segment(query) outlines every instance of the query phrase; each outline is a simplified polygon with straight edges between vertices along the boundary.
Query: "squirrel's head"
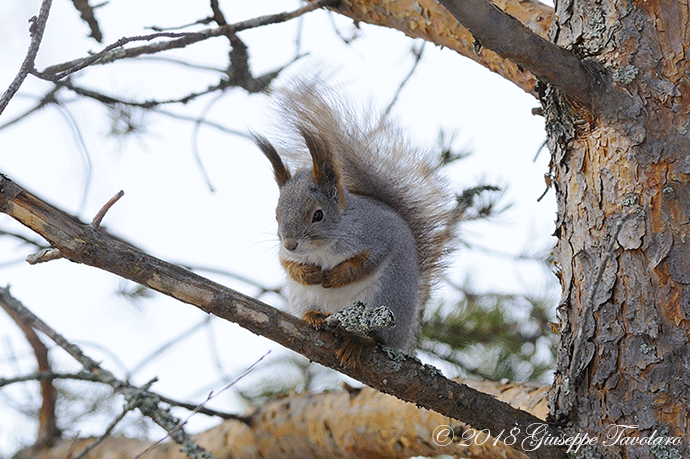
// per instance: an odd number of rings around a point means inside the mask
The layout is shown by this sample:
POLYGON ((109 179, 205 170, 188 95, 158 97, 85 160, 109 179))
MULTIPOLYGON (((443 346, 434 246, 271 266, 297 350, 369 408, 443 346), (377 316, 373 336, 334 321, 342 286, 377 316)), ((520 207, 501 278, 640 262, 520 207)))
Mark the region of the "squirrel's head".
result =
POLYGON ((306 128, 300 127, 299 129, 312 158, 312 168, 299 169, 292 175, 274 147, 265 137, 254 135, 255 142, 272 164, 276 181, 280 189, 280 195, 276 213, 278 224, 278 234, 282 245, 281 250, 288 254, 306 256, 331 242, 333 235, 338 233, 337 226, 346 205, 346 194, 340 180, 340 174, 331 147, 328 142, 306 128))

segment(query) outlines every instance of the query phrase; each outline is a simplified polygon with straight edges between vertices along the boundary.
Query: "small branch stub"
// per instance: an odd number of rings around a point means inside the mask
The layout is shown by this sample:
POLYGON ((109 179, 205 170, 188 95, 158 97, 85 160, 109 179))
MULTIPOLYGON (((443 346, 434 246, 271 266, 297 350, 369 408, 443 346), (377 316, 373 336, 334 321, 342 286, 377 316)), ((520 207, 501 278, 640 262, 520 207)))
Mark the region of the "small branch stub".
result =
MULTIPOLYGON (((64 257, 58 248, 50 247, 51 248, 42 249, 34 253, 30 254, 26 257, 26 260, 29 264, 33 265, 59 259, 64 257)), ((90 225, 93 229, 98 229, 103 219, 110 208, 124 195, 124 191, 121 190, 117 193, 104 204, 94 217, 90 225)))
POLYGON ((29 264, 33 265, 49 261, 59 259, 64 257, 57 248, 46 248, 34 253, 27 255, 26 260, 29 264))
POLYGON ((116 202, 124 195, 124 191, 120 189, 120 191, 107 201, 98 212, 94 217, 91 223, 91 226, 96 229, 100 226, 101 222, 105 216, 105 215, 116 202))

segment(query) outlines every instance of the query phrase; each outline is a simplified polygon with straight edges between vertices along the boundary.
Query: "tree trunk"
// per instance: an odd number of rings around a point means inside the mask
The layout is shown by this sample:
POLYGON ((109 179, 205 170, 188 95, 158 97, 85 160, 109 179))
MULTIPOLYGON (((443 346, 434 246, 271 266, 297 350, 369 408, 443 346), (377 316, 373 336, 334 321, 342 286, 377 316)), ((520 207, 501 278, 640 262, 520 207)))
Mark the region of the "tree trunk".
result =
POLYGON ((555 383, 550 398, 551 413, 573 435, 586 433, 600 439, 588 448, 593 457, 690 457, 687 443, 690 439, 688 373, 690 366, 689 324, 690 310, 690 200, 690 166, 688 52, 690 40, 688 4, 674 1, 660 2, 584 1, 557 2, 554 41, 584 59, 593 59, 607 69, 612 90, 605 106, 595 106, 591 112, 580 108, 570 110, 557 91, 547 91, 544 98, 550 149, 552 153, 551 173, 558 200, 556 231, 559 240, 555 250, 563 292, 559 308, 561 331, 555 383), (633 444, 641 438, 683 437, 674 444, 633 444))

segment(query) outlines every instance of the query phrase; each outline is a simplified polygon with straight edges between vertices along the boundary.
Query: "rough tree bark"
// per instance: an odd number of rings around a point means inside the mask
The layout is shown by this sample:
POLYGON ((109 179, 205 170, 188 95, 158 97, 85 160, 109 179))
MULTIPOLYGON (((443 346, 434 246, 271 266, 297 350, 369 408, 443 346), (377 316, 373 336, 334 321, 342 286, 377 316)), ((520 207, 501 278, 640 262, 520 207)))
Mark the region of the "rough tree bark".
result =
POLYGON ((621 90, 606 109, 593 112, 567 108, 561 95, 552 93, 545 98, 553 180, 558 200, 556 234, 560 237, 555 252, 559 262, 563 295, 560 304, 561 336, 555 384, 551 397, 551 410, 556 419, 571 423, 571 430, 600 435, 620 433, 610 425, 637 426, 626 431, 627 436, 651 437, 656 430, 657 435, 683 436, 682 446, 621 445, 592 447, 592 452, 599 457, 689 457, 690 425, 690 392, 688 387, 690 310, 689 176, 690 166, 688 49, 690 45, 689 11, 687 2, 574 2, 557 2, 554 36, 556 42, 584 59, 594 60, 608 70, 610 85, 621 90))

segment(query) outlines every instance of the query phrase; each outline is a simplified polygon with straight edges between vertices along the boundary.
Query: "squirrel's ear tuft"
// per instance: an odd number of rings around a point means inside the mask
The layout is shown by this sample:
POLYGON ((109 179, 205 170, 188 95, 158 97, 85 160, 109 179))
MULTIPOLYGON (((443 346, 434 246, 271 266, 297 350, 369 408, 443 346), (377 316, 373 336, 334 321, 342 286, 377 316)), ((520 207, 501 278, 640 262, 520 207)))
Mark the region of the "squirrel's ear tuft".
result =
POLYGON ((253 132, 250 134, 254 141, 271 163, 274 171, 275 180, 280 188, 291 178, 291 174, 283 162, 274 146, 262 135, 253 132))
POLYGON ((345 198, 343 188, 340 179, 340 174, 331 147, 325 139, 321 138, 316 134, 303 126, 299 126, 299 130, 311 155, 313 164, 312 175, 315 182, 320 189, 339 202, 341 207, 345 208, 345 198))

